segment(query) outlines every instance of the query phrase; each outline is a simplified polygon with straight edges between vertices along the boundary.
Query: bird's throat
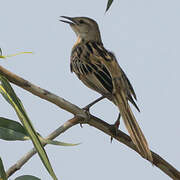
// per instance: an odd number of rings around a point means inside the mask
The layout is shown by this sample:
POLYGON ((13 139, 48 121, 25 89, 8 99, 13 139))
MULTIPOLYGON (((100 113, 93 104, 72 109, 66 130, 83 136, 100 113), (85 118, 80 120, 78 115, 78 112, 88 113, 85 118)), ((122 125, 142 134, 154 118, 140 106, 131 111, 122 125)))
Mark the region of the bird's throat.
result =
POLYGON ((81 37, 80 39, 79 35, 78 37, 73 47, 73 48, 77 46, 77 45, 83 41, 81 37))

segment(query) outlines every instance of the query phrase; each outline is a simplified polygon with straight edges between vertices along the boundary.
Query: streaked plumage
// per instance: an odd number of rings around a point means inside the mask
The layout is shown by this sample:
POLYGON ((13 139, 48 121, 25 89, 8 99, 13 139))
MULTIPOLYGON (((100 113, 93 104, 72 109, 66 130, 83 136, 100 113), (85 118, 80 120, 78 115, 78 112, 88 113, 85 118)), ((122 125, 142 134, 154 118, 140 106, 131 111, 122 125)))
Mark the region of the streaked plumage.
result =
POLYGON ((72 49, 71 56, 71 61, 70 65, 71 71, 75 73, 78 77, 85 85, 101 94, 106 97, 117 105, 121 114, 127 129, 130 135, 132 140, 136 146, 138 150, 142 156, 148 159, 152 162, 153 161, 152 156, 145 138, 134 116, 128 103, 129 100, 136 108, 139 112, 139 109, 134 100, 136 100, 136 95, 132 86, 130 82, 125 74, 119 65, 113 53, 105 49, 102 42, 100 32, 97 23, 93 20, 89 18, 85 17, 76 17, 74 18, 61 16, 71 21, 67 21, 61 20, 62 21, 68 23, 76 34, 78 38, 75 44, 72 49))

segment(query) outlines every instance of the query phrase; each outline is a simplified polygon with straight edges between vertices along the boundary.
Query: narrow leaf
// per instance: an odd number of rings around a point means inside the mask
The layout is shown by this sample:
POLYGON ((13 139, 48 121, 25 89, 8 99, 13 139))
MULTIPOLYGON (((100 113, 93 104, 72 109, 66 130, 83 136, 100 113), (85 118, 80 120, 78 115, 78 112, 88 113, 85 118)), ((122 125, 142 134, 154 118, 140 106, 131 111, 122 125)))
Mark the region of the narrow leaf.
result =
POLYGON ((54 172, 50 163, 47 155, 42 145, 34 128, 29 118, 26 113, 21 101, 20 100, 16 95, 14 91, 5 77, 1 76, 0 77, 1 84, 0 87, 0 91, 3 96, 12 106, 16 112, 24 127, 28 133, 39 155, 44 165, 52 177, 56 180, 57 178, 54 173, 54 172))
POLYGON ((107 7, 106 6, 106 11, 104 12, 107 12, 112 4, 113 2, 113 0, 108 0, 107 7))
POLYGON ((6 118, 0 117, 0 139, 13 141, 16 140, 20 140, 25 141, 23 140, 28 140, 30 139, 28 134, 24 128, 20 123, 6 118))
POLYGON ((2 55, 2 50, 0 48, 0 58, 4 58, 5 59, 6 58, 15 56, 23 54, 32 54, 34 52, 21 52, 13 54, 7 55, 2 55))
POLYGON ((7 180, 6 174, 4 168, 3 163, 0 157, 0 179, 5 180, 7 180))
POLYGON ((16 180, 42 180, 34 176, 28 175, 22 175, 24 176, 20 176, 15 179, 16 180))

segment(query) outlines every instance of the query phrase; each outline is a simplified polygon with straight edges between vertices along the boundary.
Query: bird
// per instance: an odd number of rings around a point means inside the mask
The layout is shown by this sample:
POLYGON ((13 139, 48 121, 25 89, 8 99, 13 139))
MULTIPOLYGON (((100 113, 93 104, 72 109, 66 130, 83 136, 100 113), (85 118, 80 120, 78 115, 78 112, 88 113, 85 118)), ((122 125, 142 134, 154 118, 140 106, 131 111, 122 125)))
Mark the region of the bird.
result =
POLYGON ((140 111, 134 100, 137 100, 135 92, 130 82, 125 73, 120 66, 114 54, 110 51, 105 48, 102 41, 100 32, 99 27, 96 21, 88 17, 75 17, 61 16, 61 21, 70 25, 70 26, 75 33, 77 37, 76 41, 72 48, 70 59, 70 70, 75 73, 80 80, 88 87, 93 90, 99 93, 111 101, 117 106, 119 110, 125 125, 129 133, 132 140, 141 156, 151 162, 153 162, 152 154, 150 150, 146 139, 136 120, 136 119, 130 107, 129 102, 133 104, 138 111, 140 111))

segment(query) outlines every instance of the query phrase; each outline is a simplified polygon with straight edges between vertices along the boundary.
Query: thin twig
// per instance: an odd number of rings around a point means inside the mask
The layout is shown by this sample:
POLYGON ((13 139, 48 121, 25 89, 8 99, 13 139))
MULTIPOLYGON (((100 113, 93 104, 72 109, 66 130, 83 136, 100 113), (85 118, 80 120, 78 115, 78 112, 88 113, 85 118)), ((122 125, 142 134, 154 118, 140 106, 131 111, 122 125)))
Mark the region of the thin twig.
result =
MULTIPOLYGON (((31 157, 37 153, 36 149, 34 148, 31 149, 31 150, 24 155, 13 165, 9 168, 6 172, 7 177, 9 177, 22 167, 31 157)), ((68 129, 77 124, 81 118, 79 117, 75 117, 71 119, 66 122, 61 126, 54 131, 49 135, 45 138, 51 140, 56 138, 58 136, 64 132, 68 129)), ((47 145, 45 144, 47 143, 42 143, 43 146, 47 145)))
MULTIPOLYGON (((89 121, 83 121, 82 117, 86 119, 87 115, 84 111, 84 110, 69 102, 39 87, 34 85, 18 76, 12 73, 0 66, 0 74, 4 76, 11 82, 30 92, 35 95, 47 100, 48 101, 53 103, 67 111, 72 113, 78 116, 68 121, 49 136, 49 138, 53 138, 57 136, 71 127, 78 123, 86 123, 96 128, 113 137, 113 138, 126 145, 137 152, 138 154, 138 152, 130 137, 124 133, 122 131, 118 130, 116 136, 115 135, 111 130, 111 125, 94 116, 90 115, 90 117, 89 121)), ((156 166, 173 179, 178 180, 180 180, 180 172, 177 170, 171 165, 157 154, 153 152, 152 151, 153 159, 153 164, 156 166)), ((19 160, 16 164, 20 163, 22 160, 21 166, 19 166, 13 165, 7 172, 8 177, 15 172, 25 164, 36 152, 33 148, 30 152, 29 152, 19 160)))

